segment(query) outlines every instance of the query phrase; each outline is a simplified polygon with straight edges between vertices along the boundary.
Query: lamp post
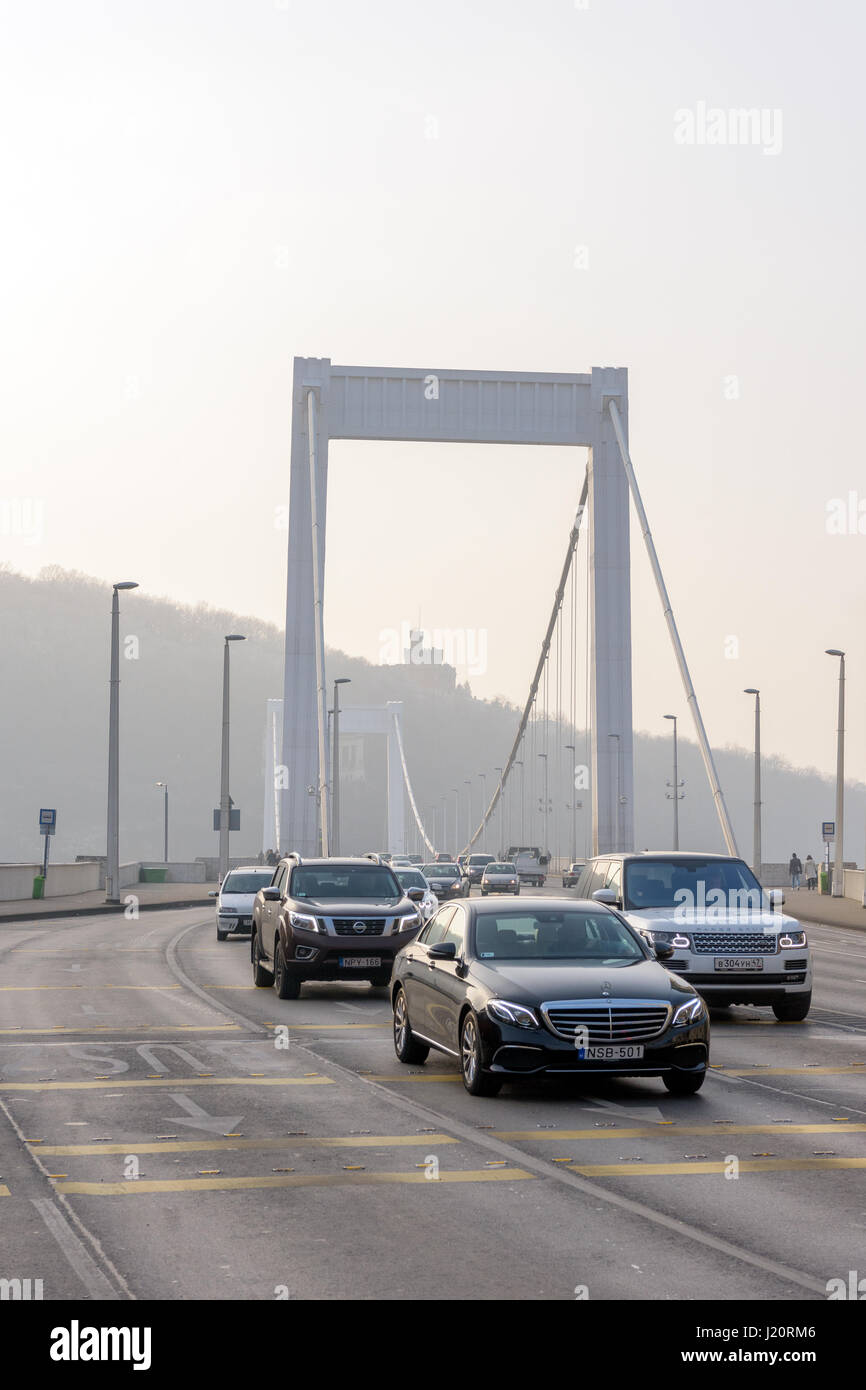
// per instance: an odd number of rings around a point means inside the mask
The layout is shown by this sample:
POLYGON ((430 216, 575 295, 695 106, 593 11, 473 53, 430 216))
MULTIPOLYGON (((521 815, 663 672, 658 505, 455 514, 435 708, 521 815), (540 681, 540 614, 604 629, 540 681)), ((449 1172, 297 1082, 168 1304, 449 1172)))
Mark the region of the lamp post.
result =
POLYGON ((486 848, 487 834, 487 825, 484 819, 487 807, 486 796, 486 774, 481 771, 478 775, 481 781, 482 786, 481 799, 481 811, 483 826, 481 834, 481 843, 480 847, 483 852, 486 848))
POLYGON ((333 787, 332 810, 332 837, 333 841, 332 852, 335 856, 340 854, 341 835, 340 814, 340 766, 339 717, 340 713, 339 698, 339 687, 344 684, 351 683, 351 678, 336 678, 334 684, 332 770, 333 787))
POLYGON ((230 642, 246 640, 244 636, 235 634, 225 636, 224 645, 222 719, 221 776, 219 831, 219 880, 221 884, 229 868, 229 843, 231 800, 229 790, 229 722, 230 700, 230 642))
MULTIPOLYGON (((497 827, 497 833, 500 839, 502 838, 503 818, 503 796, 501 788, 501 784, 503 769, 502 767, 496 767, 494 771, 498 774, 498 778, 500 789, 500 794, 497 803, 497 815, 496 819, 497 827)), ((499 858, 498 852, 496 857, 499 858)))
POLYGON ((753 873, 760 883, 762 877, 761 808, 761 764, 760 741, 760 691, 756 688, 747 688, 742 692, 755 696, 754 773, 754 817, 753 840, 753 873))
POLYGON ((679 835, 678 804, 680 797, 679 788, 681 784, 678 779, 677 717, 673 715, 665 715, 664 719, 673 721, 673 782, 666 785, 672 786, 672 792, 666 794, 669 799, 673 798, 673 851, 679 851, 679 835))
POLYGON ((471 823, 472 819, 471 796, 472 784, 471 779, 464 779, 467 790, 467 826, 466 843, 467 849, 472 833, 472 828, 471 823))
POLYGON ((454 828, 455 850, 455 858, 459 851, 459 789, 456 787, 451 789, 454 796, 454 828))
POLYGON ((521 771, 521 847, 526 847, 525 809, 525 765, 523 759, 517 760, 513 764, 520 767, 521 771))
POLYGON ((844 728, 845 706, 845 653, 837 649, 826 649, 826 654, 840 658, 837 730, 836 816, 835 835, 835 857, 832 886, 832 897, 843 897, 844 878, 843 833, 844 801, 844 728))
POLYGON ((164 862, 167 863, 169 858, 168 851, 168 783, 160 781, 155 784, 156 788, 164 788, 164 862))
POLYGON ((570 864, 576 862, 576 812, 577 808, 576 795, 576 789, 574 783, 574 761, 576 757, 576 746, 571 744, 565 746, 566 750, 572 752, 571 797, 572 825, 570 864))
POLYGON ((545 856, 549 853, 548 834, 548 812, 549 808, 548 795, 548 753, 541 752, 537 755, 539 759, 543 759, 544 769, 544 781, 542 827, 542 833, 543 839, 542 852, 545 856))
POLYGON ((119 591, 138 588, 137 581, 123 581, 113 584, 111 623, 108 782, 107 821, 106 887, 106 902, 119 904, 119 681, 119 591))

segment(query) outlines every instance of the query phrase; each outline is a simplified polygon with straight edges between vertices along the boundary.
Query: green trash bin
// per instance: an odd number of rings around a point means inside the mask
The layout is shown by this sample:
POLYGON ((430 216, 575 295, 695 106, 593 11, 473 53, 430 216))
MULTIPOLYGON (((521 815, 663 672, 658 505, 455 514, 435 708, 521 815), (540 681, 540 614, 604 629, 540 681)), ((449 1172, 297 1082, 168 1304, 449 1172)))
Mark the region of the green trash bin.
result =
POLYGON ((140 881, 144 883, 165 883, 167 880, 167 868, 142 868, 140 871, 140 881))
POLYGON ((44 899, 45 879, 43 875, 36 875, 33 880, 32 899, 44 899))

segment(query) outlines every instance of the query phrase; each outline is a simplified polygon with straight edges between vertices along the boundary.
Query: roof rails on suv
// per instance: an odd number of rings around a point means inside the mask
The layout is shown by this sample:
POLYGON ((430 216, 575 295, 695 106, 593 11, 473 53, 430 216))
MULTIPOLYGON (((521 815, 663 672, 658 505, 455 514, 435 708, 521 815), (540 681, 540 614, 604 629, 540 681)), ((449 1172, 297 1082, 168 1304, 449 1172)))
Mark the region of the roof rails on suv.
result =
POLYGON ((383 861, 380 854, 377 852, 366 852, 363 857, 369 859, 378 865, 382 865, 383 861))

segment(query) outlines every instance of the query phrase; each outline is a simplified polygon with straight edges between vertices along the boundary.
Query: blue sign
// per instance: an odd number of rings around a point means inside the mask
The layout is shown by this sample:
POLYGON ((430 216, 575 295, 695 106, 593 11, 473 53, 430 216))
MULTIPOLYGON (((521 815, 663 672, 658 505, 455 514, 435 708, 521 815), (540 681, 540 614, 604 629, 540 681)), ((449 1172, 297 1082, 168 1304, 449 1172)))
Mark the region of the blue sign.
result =
POLYGON ((43 835, 50 834, 54 834, 56 829, 56 818, 57 814, 56 809, 51 809, 41 808, 39 812, 39 825, 40 831, 43 835))

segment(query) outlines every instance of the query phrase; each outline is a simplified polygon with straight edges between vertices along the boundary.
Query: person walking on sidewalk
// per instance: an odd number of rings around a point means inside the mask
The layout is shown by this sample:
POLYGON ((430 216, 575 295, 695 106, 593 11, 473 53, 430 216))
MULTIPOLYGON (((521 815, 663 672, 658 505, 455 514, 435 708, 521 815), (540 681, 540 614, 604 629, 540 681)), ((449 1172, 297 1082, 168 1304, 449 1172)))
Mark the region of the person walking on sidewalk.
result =
POLYGON ((789 864, 788 869, 792 882, 792 889, 799 889, 800 885, 800 880, 803 870, 802 863, 796 853, 797 852, 793 852, 789 864))
POLYGON ((805 862, 803 871, 805 876, 807 889, 813 892, 817 887, 817 877, 818 873, 817 866, 811 854, 808 854, 805 862))

